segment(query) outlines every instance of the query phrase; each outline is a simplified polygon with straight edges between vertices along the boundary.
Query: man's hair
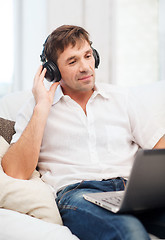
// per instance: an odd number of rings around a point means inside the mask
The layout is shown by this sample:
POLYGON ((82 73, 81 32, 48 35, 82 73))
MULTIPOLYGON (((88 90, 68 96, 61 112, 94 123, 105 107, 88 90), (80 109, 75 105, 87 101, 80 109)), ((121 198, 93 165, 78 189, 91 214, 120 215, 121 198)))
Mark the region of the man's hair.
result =
POLYGON ((91 46, 91 43, 89 39, 89 33, 83 28, 78 26, 70 25, 62 25, 53 31, 49 36, 46 42, 45 47, 45 53, 47 60, 52 61, 57 64, 57 60, 60 53, 62 53, 65 49, 67 47, 71 44, 73 48, 77 43, 80 43, 84 41, 87 41, 91 46))

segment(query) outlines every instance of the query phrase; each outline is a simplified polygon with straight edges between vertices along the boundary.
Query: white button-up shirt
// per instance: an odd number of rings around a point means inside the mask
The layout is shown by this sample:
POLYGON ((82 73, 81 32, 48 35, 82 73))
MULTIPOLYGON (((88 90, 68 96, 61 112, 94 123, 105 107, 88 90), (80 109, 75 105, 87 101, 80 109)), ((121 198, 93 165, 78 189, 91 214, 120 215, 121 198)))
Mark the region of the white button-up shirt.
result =
MULTIPOLYGON (((86 107, 86 115, 81 107, 67 95, 63 95, 60 85, 58 86, 46 125, 42 142, 38 165, 40 173, 42 174, 42 179, 53 187, 55 191, 66 185, 86 180, 98 180, 107 179, 120 176, 125 177, 129 176, 134 157, 139 147, 146 148, 152 148, 162 136, 164 134, 163 130, 157 128, 150 118, 143 119, 141 108, 128 94, 127 91, 120 90, 113 86, 108 84, 99 84, 96 88, 93 94, 89 100, 86 107)), ((12 142, 16 142, 27 124, 32 114, 35 103, 34 99, 31 99, 18 116, 15 128, 17 133, 13 136, 12 142)))

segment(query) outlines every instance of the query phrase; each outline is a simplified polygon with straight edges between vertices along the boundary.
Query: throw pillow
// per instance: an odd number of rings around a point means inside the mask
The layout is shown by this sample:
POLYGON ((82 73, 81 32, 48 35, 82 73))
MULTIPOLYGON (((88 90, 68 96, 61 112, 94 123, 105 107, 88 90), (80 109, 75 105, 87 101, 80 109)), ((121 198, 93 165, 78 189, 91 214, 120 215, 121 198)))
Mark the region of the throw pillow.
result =
MULTIPOLYGON (((54 223, 62 225, 61 217, 58 209, 52 192, 49 186, 41 180, 39 172, 35 170, 32 175, 31 179, 27 180, 21 180, 13 178, 5 174, 0 163, 0 203, 0 207, 3 208, 17 211, 21 213, 24 213, 37 218, 44 220, 48 222, 54 223)), ((10 146, 6 140, 0 135, 0 162, 3 156, 10 146)))
POLYGON ((2 136, 9 144, 11 141, 12 137, 15 132, 14 127, 15 122, 10 120, 6 119, 0 117, 0 136, 2 136))

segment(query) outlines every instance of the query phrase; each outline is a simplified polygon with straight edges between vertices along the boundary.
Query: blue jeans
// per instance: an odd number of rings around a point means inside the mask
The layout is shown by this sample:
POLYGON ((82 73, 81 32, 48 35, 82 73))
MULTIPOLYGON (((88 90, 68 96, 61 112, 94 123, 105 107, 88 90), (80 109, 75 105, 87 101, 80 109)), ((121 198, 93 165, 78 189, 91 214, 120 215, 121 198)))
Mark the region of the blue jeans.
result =
MULTIPOLYGON (((83 195, 84 193, 106 191, 119 191, 124 189, 126 181, 122 178, 117 178, 115 179, 106 180, 100 181, 83 181, 79 183, 68 186, 61 191, 57 193, 57 198, 56 200, 64 225, 68 227, 79 239, 84 240, 115 240, 119 239, 126 240, 141 240, 150 239, 145 227, 145 223, 152 219, 150 215, 143 215, 135 216, 128 214, 115 214, 96 205, 85 200, 84 201, 83 195)), ((161 231, 157 224, 154 230, 160 232, 165 236, 165 226, 162 226, 161 231)), ((159 215, 155 217, 156 225, 160 219, 165 221, 165 213, 163 217, 159 215)), ((153 225, 149 225, 153 231, 155 224, 154 221, 153 225)))

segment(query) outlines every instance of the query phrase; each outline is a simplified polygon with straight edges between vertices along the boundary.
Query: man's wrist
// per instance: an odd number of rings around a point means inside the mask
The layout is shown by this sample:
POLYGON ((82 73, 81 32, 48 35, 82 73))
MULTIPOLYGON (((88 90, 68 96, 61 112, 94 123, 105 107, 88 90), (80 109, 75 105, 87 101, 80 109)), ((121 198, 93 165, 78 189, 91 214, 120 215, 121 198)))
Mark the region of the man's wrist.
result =
POLYGON ((34 108, 34 113, 37 115, 41 116, 45 116, 47 118, 48 115, 50 111, 51 105, 46 102, 42 101, 44 102, 37 103, 34 108))

